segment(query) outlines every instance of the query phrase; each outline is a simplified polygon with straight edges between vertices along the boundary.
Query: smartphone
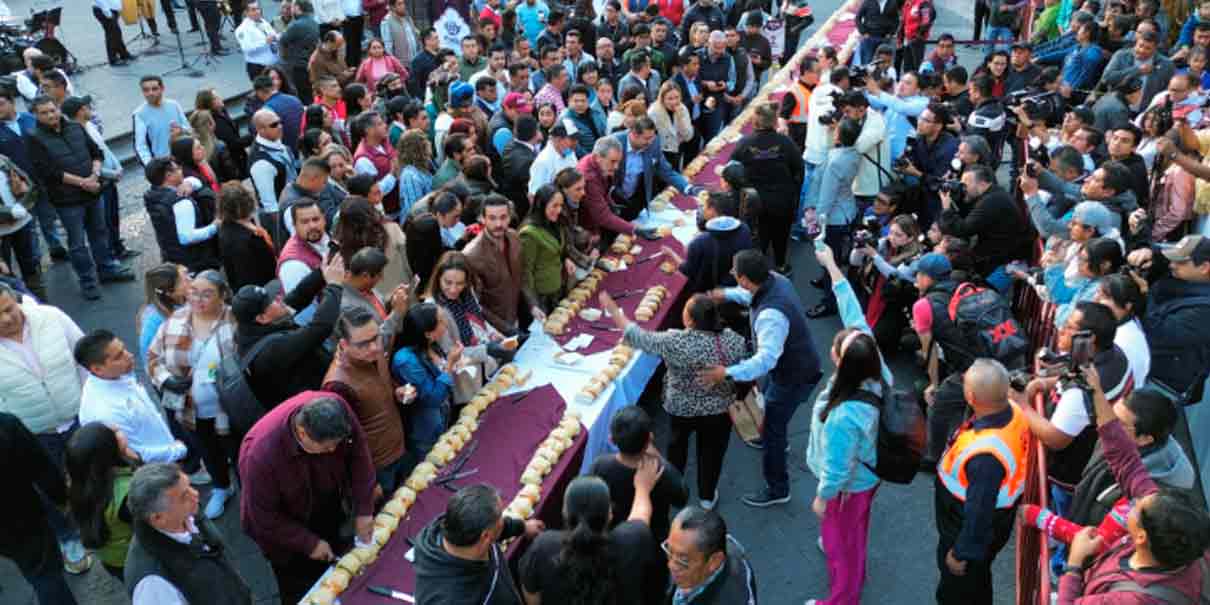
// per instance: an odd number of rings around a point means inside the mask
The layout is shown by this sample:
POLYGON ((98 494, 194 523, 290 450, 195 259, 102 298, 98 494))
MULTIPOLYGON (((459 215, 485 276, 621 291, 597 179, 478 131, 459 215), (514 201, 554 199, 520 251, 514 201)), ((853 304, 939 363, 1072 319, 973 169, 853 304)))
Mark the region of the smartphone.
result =
POLYGON ((1078 369, 1091 363, 1094 355, 1092 338, 1093 338, 1091 331, 1085 330, 1081 330, 1073 335, 1072 339, 1071 362, 1073 369, 1078 369))

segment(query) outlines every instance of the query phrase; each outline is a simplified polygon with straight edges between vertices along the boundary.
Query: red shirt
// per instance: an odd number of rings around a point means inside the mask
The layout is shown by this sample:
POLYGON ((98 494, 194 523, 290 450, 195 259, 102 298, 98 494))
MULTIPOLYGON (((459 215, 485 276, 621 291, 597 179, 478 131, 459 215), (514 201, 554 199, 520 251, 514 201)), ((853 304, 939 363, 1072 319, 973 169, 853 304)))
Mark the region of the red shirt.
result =
POLYGON ((635 231, 633 225, 614 214, 610 207, 609 192, 614 179, 605 175, 599 166, 595 155, 590 153, 579 160, 577 167, 585 179, 585 197, 581 200, 580 225, 591 233, 598 234, 603 230, 619 233, 631 234, 635 231))

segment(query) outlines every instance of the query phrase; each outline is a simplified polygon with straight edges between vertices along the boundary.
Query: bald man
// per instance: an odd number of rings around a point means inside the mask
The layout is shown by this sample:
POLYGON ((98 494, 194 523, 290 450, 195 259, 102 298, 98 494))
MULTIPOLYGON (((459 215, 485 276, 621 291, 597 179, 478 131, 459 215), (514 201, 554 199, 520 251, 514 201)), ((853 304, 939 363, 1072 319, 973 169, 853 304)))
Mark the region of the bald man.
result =
POLYGON ((991 563, 1011 535, 1017 505, 1024 487, 1029 425, 1025 415, 1008 401, 1009 378, 1007 370, 996 360, 978 358, 963 375, 963 391, 972 416, 959 427, 937 467, 938 475, 935 497, 935 513, 939 536, 936 556, 941 578, 935 595, 940 605, 959 604, 991 605, 993 597, 991 563))
POLYGON ((283 143, 283 121, 272 109, 261 109, 252 116, 252 124, 256 132, 256 137, 249 155, 249 168, 252 180, 260 202, 261 213, 276 213, 279 208, 279 199, 283 189, 297 177, 298 163, 293 150, 283 143))

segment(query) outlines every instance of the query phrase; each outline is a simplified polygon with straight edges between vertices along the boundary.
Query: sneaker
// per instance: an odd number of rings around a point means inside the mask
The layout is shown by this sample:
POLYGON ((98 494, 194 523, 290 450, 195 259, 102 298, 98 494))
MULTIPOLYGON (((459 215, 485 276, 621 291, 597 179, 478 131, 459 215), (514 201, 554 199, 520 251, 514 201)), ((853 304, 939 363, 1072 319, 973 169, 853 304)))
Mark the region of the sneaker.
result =
POLYGON ((69 257, 69 253, 67 249, 62 246, 55 246, 50 249, 50 255, 53 261, 57 262, 66 261, 69 257))
POLYGON ((741 500, 745 504, 749 506, 763 508, 788 503, 791 497, 788 491, 785 495, 778 496, 766 487, 759 491, 744 495, 741 500))
POLYGON ((216 488, 211 491, 209 499, 204 509, 204 513, 207 518, 213 520, 221 517, 225 509, 225 503, 231 495, 230 489, 216 488))
POLYGON ((95 557, 90 553, 86 553, 83 557, 75 561, 70 561, 64 560, 64 569, 66 573, 73 575, 80 575, 86 573, 92 566, 95 561, 95 557))
POLYGON ((95 301, 102 298, 102 293, 100 288, 94 284, 83 288, 82 295, 86 300, 95 301))
POLYGON ((713 499, 708 500, 704 499, 700 500, 700 505, 703 509, 708 511, 714 509, 717 503, 718 499, 718 491, 716 487, 713 499))
MULTIPOLYGON (((764 450, 764 442, 762 438, 759 437, 754 439, 743 442, 748 446, 754 449, 760 450, 764 450)), ((788 441, 785 450, 786 453, 790 453, 791 447, 788 441)))
POLYGON ((820 552, 826 554, 823 543, 822 539, 822 535, 816 539, 817 540, 816 544, 820 552))
POLYGON ((195 486, 206 485, 210 484, 213 480, 212 478, 205 468, 201 468, 196 472, 190 475, 189 476, 190 483, 195 486))
POLYGON ((136 276, 133 270, 128 267, 120 266, 99 274, 100 283, 128 282, 135 281, 136 276))

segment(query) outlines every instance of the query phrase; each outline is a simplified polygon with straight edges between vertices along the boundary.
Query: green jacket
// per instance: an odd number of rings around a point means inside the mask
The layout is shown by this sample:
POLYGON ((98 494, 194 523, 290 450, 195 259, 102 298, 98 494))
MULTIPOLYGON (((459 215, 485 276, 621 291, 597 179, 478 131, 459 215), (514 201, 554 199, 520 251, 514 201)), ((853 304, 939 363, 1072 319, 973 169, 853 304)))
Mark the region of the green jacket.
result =
POLYGON ((96 551, 99 559, 107 566, 120 568, 124 568, 133 532, 132 525, 119 517, 119 513, 128 493, 134 469, 126 468, 121 468, 115 471, 112 500, 104 512, 104 519, 109 534, 107 543, 96 551))
POLYGON ((563 283, 563 238, 561 233, 558 237, 548 229, 531 224, 525 224, 519 232, 522 248, 522 254, 524 285, 540 296, 560 296, 563 283))

